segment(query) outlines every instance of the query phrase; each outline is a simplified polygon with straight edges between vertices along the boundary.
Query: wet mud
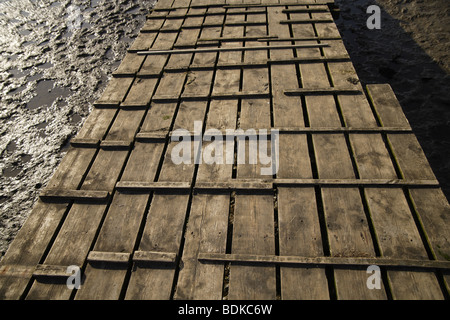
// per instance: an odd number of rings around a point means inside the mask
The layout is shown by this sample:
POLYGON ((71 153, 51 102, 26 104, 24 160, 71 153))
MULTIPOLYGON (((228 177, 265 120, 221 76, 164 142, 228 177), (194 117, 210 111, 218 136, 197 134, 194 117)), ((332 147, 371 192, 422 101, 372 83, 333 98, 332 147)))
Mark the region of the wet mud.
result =
POLYGON ((145 21, 145 16, 156 0, 33 0, 0 0, 0 198, 0 254, 4 254, 8 246, 27 217, 40 192, 45 186, 67 150, 69 141, 77 132, 92 108, 92 104, 100 95, 145 21))

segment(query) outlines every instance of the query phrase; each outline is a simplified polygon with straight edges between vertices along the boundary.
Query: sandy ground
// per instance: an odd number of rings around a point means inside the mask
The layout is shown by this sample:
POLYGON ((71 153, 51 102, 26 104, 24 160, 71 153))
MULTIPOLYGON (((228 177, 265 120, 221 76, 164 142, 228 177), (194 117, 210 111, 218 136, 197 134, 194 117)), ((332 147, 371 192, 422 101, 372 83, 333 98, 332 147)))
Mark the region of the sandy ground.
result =
MULTIPOLYGON (((146 11, 155 0, 0 0, 0 180, 0 254, 4 254, 13 238, 26 219, 40 191, 46 184, 65 153, 68 142, 76 133, 91 109, 91 103, 98 98, 144 21, 146 11)), ((336 0, 342 13, 336 21, 362 83, 389 83, 393 88, 448 198, 450 194, 450 81, 450 0, 336 0), (382 10, 381 30, 368 30, 366 26, 367 17, 366 8, 372 4, 378 4, 382 10)))
POLYGON ((342 11, 337 24, 362 84, 379 83, 390 83, 428 159, 430 164, 448 199, 450 199, 450 7, 450 0, 334 0, 342 11), (369 30, 366 26, 366 21, 369 16, 365 9, 372 4, 380 5, 381 13, 381 30, 369 30))

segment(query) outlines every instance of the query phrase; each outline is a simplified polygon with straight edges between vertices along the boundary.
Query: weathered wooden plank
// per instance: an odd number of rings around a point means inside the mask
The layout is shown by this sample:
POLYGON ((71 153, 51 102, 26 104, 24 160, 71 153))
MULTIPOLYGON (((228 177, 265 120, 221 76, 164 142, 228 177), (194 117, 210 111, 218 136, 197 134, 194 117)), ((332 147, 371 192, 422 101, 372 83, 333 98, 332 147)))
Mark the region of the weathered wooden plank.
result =
POLYGON ((48 204, 38 200, 24 224, 11 244, 2 260, 1 267, 10 266, 6 269, 2 269, 0 273, 0 298, 18 300, 22 297, 31 279, 35 266, 39 263, 62 219, 67 209, 67 204, 48 204), (21 268, 21 272, 13 273, 8 272, 9 269, 16 269, 21 268))
POLYGON ((177 254, 176 253, 168 252, 146 251, 135 251, 133 255, 133 261, 135 262, 152 263, 152 262, 175 263, 177 258, 177 254))
POLYGON ((72 201, 70 200, 80 201, 99 202, 101 203, 106 201, 109 197, 109 191, 94 191, 90 190, 88 191, 84 190, 68 189, 55 189, 47 188, 40 193, 40 198, 44 201, 59 200, 72 201))
POLYGON ((381 187, 396 186, 403 187, 401 186, 410 187, 435 187, 439 186, 438 181, 434 180, 415 180, 393 179, 303 179, 283 179, 279 178, 273 180, 274 185, 281 186, 290 186, 294 187, 297 186, 301 187, 308 186, 326 186, 331 187, 342 186, 346 187, 350 186, 357 187, 359 186, 364 187, 381 187))
MULTIPOLYGON (((270 127, 271 123, 270 99, 243 99, 241 103, 240 127, 245 129, 250 128, 257 129, 270 127)), ((269 75, 267 67, 259 68, 243 69, 242 90, 243 91, 269 92, 269 75)), ((254 51, 244 52, 244 62, 252 62, 265 61, 268 57, 267 50, 254 51)), ((246 27, 246 36, 266 36, 266 27, 258 26, 246 27)), ((264 20, 266 19, 265 15, 251 15, 246 18, 252 21, 264 20)), ((254 42, 245 43, 245 48, 252 48, 258 46, 254 42)))
MULTIPOLYGON (((307 186, 297 188, 287 185, 277 185, 278 224, 279 240, 279 255, 285 255, 308 256, 312 257, 323 256, 323 248, 318 218, 315 191, 313 187, 307 186)), ((327 279, 324 268, 311 268, 300 266, 290 266, 284 265, 280 266, 281 298, 286 300, 297 299, 329 299, 327 279)), ((284 134, 279 137, 280 148, 279 154, 280 162, 276 180, 283 180, 283 178, 302 179, 312 178, 311 162, 309 157, 308 146, 306 135, 294 135, 284 134), (291 147, 295 145, 295 150, 291 147)))
POLYGON ((98 100, 99 102, 104 103, 120 103, 125 97, 135 77, 126 77, 124 78, 111 78, 102 95, 98 100))
POLYGON ((235 99, 220 100, 212 99, 210 103, 207 122, 206 126, 206 130, 211 129, 216 129, 221 131, 221 132, 227 129, 235 129, 236 126, 237 116, 238 101, 235 99))
POLYGON ((104 150, 126 150, 130 149, 131 145, 131 141, 127 140, 111 140, 107 139, 109 140, 104 140, 100 142, 100 148, 104 150))
MULTIPOLYGON (((137 239, 138 232, 149 198, 150 194, 130 194, 118 192, 116 192, 99 233, 94 249, 103 252, 132 252, 137 239)), ((85 280, 81 289, 77 291, 76 299, 118 299, 126 276, 126 268, 108 267, 104 265, 92 264, 88 264, 84 273, 85 280)), ((159 143, 136 143, 125 168, 122 178, 131 181, 153 181, 156 175, 159 162, 163 149, 163 144, 159 143)))
POLYGON ((383 267, 395 268, 432 269, 439 269, 448 270, 450 267, 450 262, 444 261, 409 259, 376 258, 358 257, 316 257, 264 255, 236 254, 231 254, 211 253, 201 252, 198 256, 198 260, 206 262, 219 262, 252 263, 288 265, 314 265, 318 266, 322 265, 339 266, 364 266, 377 265, 383 267))
POLYGON ((367 85, 367 91, 373 105, 376 113, 380 122, 384 126, 388 126, 409 127, 409 123, 404 114, 401 107, 392 90, 389 84, 378 84, 374 85, 367 85))
MULTIPOLYGON (((362 127, 336 127, 331 126, 327 127, 277 127, 259 128, 266 130, 264 134, 262 130, 256 133, 262 135, 267 135, 267 138, 271 138, 271 134, 304 134, 308 133, 315 134, 331 134, 348 133, 369 134, 380 133, 399 134, 410 133, 413 131, 409 128, 389 127, 372 127, 366 128, 362 127)), ((238 131, 240 130, 228 131, 225 127, 217 126, 222 128, 212 131, 210 133, 206 132, 204 136, 210 136, 217 135, 226 137, 228 135, 241 136, 246 134, 246 130, 238 131)), ((86 144, 88 145, 94 144, 98 141, 86 139, 86 144)), ((213 102, 218 102, 216 96, 212 96, 213 102)), ((224 108, 223 112, 231 112, 230 110, 224 108)), ((210 129, 216 129, 216 127, 210 126, 210 129)), ((177 135, 183 135, 181 132, 177 135)), ((241 97, 238 93, 236 96, 241 97)), ((234 108, 230 109, 234 111, 234 108)), ((170 135, 176 135, 175 133, 170 135)))
MULTIPOLYGON (((189 194, 160 194, 155 192, 147 218, 147 220, 139 246, 139 251, 178 252, 181 240, 184 222, 189 198, 189 194)), ((151 266, 135 262, 125 297, 127 299, 169 299, 171 295, 173 280, 175 269, 172 264, 158 263, 160 264, 151 266)))
MULTIPOLYGON (((273 194, 244 194, 237 191, 235 199, 234 218, 231 253, 275 254, 274 202, 273 194)), ((228 299, 276 299, 276 271, 274 267, 268 266, 230 265, 228 299)), ((248 128, 270 127, 270 103, 268 99, 252 100, 242 100, 240 126, 248 128), (252 114, 253 119, 250 119, 249 107, 250 103, 258 105, 257 115, 252 114)), ((253 69, 244 70, 243 81, 243 88, 245 89, 264 90, 268 90, 268 70, 264 68, 257 70, 253 69), (245 71, 253 71, 246 75, 245 71), (257 78, 252 80, 252 76, 257 78)), ((249 164, 248 159, 249 152, 257 152, 253 149, 249 150, 250 145, 246 140, 246 163, 237 165, 237 178, 252 178, 260 176, 261 163, 249 164)), ((245 61, 253 61, 267 58, 267 51, 248 51, 244 56, 245 61)), ((253 36, 266 35, 265 29, 257 26, 246 27, 246 36, 253 36)), ((247 19, 256 19, 257 15, 247 16, 247 19)), ((243 150, 238 148, 238 158, 243 150)))
POLYGON ((229 205, 230 201, 230 194, 227 192, 223 194, 195 194, 193 201, 189 221, 186 232, 186 240, 183 252, 183 269, 180 271, 175 298, 178 299, 211 299, 218 300, 222 299, 223 278, 224 270, 223 265, 215 265, 199 263, 197 256, 199 252, 204 252, 225 253, 226 247, 229 205))
POLYGON ((164 96, 179 97, 182 91, 184 82, 185 81, 186 73, 164 73, 160 81, 160 83, 152 99, 157 99, 157 96, 164 96))
POLYGON ((94 139, 99 140, 103 139, 106 134, 112 120, 116 114, 117 110, 113 109, 98 108, 94 108, 84 123, 82 127, 76 136, 77 139, 94 139))
MULTIPOLYGON (((140 31, 141 34, 152 34, 156 36, 158 34, 153 30, 158 30, 162 26, 165 21, 164 19, 148 19, 144 24, 140 31)), ((165 16, 165 13, 157 11, 153 11, 151 15, 157 14, 161 16, 165 16)), ((136 39, 135 42, 137 42, 136 46, 137 48, 137 45, 142 43, 143 39, 136 39)), ((134 44, 134 42, 132 46, 133 48, 134 44)))
MULTIPOLYGON (((200 29, 198 28, 196 29, 181 29, 178 36, 176 41, 173 46, 174 50, 179 50, 178 47, 189 46, 195 45, 195 40, 198 36, 200 29)), ((192 53, 187 53, 185 54, 171 54, 166 65, 165 69, 169 70, 170 69, 176 69, 185 68, 189 66, 192 58, 192 53)), ((182 18, 180 21, 183 22, 182 18)))
MULTIPOLYGON (((173 194, 154 192, 152 201, 143 232, 142 237, 139 241, 139 251, 174 252, 179 252, 186 216, 189 198, 189 192, 173 194)), ((169 299, 172 293, 173 278, 175 274, 175 266, 171 264, 158 263, 158 265, 152 266, 135 262, 125 297, 127 299, 169 299)), ((193 176, 194 164, 175 164, 171 158, 172 150, 177 143, 173 142, 168 145, 158 181, 173 182, 179 181, 184 182, 190 182, 193 176)), ((179 95, 182 91, 186 73, 169 73, 164 75, 155 94, 165 94, 169 91, 174 92, 179 95)), ((194 124, 189 117, 191 110, 180 107, 175 124, 179 128, 186 127, 190 129, 194 124)), ((158 119, 154 117, 148 119, 147 129, 154 127, 158 119)), ((151 109, 157 105, 162 108, 165 104, 153 104, 151 109)), ((173 114, 168 117, 173 120, 173 114)), ((201 120, 205 119, 203 114, 201 120)))
POLYGON ((38 278, 42 277, 47 278, 66 278, 70 275, 67 271, 67 266, 40 264, 39 263, 36 267, 35 271, 33 273, 33 277, 38 278))
POLYGON ((355 177, 349 152, 347 146, 345 138, 343 134, 315 134, 312 136, 315 152, 319 178, 339 179, 337 178, 346 179, 351 179, 355 177))
POLYGON ((192 71, 188 72, 187 79, 183 93, 182 97, 201 96, 208 96, 210 92, 212 79, 213 75, 213 70, 208 71, 192 71))
MULTIPOLYGON (((32 211, 10 246, 6 254, 2 260, 2 265, 20 266, 30 268, 36 266, 42 257, 65 215, 69 203, 44 203, 40 200, 38 200, 32 211)), ((96 149, 84 148, 83 149, 70 147, 69 150, 47 185, 47 188, 68 189, 77 189, 86 175, 86 172, 90 165, 96 153, 96 149)), ((32 272, 29 270, 20 274, 20 277, 12 276, 0 276, 0 296, 3 299, 20 299, 31 278, 32 272)), ((91 136, 95 136, 100 130, 94 130, 91 136)))
MULTIPOLYGON (((409 258, 420 258, 427 259, 426 251, 422 242, 407 202, 401 189, 390 189, 366 188, 364 192, 366 196, 378 243, 382 255, 386 257, 409 258)), ((396 173, 385 145, 380 135, 350 135, 350 140, 354 151, 356 163, 361 178, 396 178, 396 173)), ((438 299, 443 297, 434 273, 389 271, 388 276, 391 282, 392 296, 397 299, 438 299)))
MULTIPOLYGON (((365 192, 381 253, 383 257, 391 257, 409 259, 428 259, 425 249, 413 218, 402 190, 400 189, 378 189, 366 188, 365 192)), ((393 299, 442 299, 443 297, 439 284, 434 273, 429 272, 407 271, 392 271, 387 272, 391 287, 393 299)))
POLYGON ((230 180, 226 182, 197 182, 194 189, 201 190, 272 190, 272 183, 268 182, 263 182, 243 181, 241 179, 237 180, 230 180))
POLYGON ((119 264, 124 264, 128 263, 131 255, 130 253, 122 252, 114 252, 94 251, 90 251, 86 260, 92 263, 93 262, 103 262, 119 264))
MULTIPOLYGON (((218 94, 234 92, 239 92, 240 82, 240 70, 230 69, 222 69, 216 71, 215 80, 213 90, 213 94, 218 94)), ((241 62, 242 56, 242 52, 220 52, 218 63, 225 62, 237 62, 237 63, 241 62)), ((234 35, 237 36, 243 36, 243 27, 224 27, 223 35, 228 36, 234 35)), ((230 45, 226 43, 221 46, 225 47, 230 45)), ((233 19, 236 19, 240 16, 232 16, 233 19)), ((227 17, 228 20, 231 17, 227 17)))
POLYGON ((152 29, 158 26, 156 25, 158 24, 162 24, 163 20, 159 21, 146 21, 146 22, 141 30, 141 31, 128 49, 128 52, 134 52, 146 50, 150 49, 152 47, 153 43, 157 36, 157 33, 147 33, 143 32, 143 29, 147 27, 148 28, 152 29))
MULTIPOLYGON (((114 146, 114 141, 123 141, 126 146, 129 146, 130 143, 134 138, 144 115, 146 110, 129 110, 121 109, 119 112, 112 125, 105 140, 102 141, 101 146, 104 147, 110 146, 114 146)), ((120 142, 115 145, 119 146, 120 142)))
POLYGON ((117 77, 125 77, 134 76, 139 70, 144 60, 146 58, 133 52, 128 52, 117 69, 117 70, 113 72, 113 75, 117 77))
MULTIPOLYGON (((274 240, 273 209, 273 195, 257 195, 237 194, 235 202, 232 253, 271 254, 275 253, 274 240)), ((270 266, 245 266, 232 264, 230 268, 229 299, 233 300, 238 299, 275 299, 276 295, 275 268, 270 266)))
MULTIPOLYGON (((300 97, 292 96, 286 96, 283 91, 298 88, 298 77, 295 69, 292 65, 274 64, 270 64, 271 78, 271 85, 273 116, 275 126, 304 126, 303 112, 300 97)), ((288 26, 281 25, 277 22, 287 16, 280 11, 283 9, 276 7, 267 8, 268 12, 269 34, 278 37, 287 37, 290 35, 288 26)), ((269 51, 269 61, 273 61, 285 59, 294 59, 293 50, 277 50, 275 51, 269 51)), ((290 42, 284 42, 281 44, 287 44, 290 42)))
MULTIPOLYGON (((341 125, 339 117, 336 111, 336 105, 332 95, 318 96, 309 96, 309 95, 304 98, 306 103, 309 124, 311 127, 318 126, 337 126, 341 125)), ((315 63, 313 64, 304 63, 299 65, 302 87, 304 90, 324 88, 330 87, 327 72, 324 65, 315 63)), ((293 37, 309 37, 316 36, 312 25, 299 25, 296 24, 292 25, 293 37)), ((297 57, 319 57, 321 54, 319 49, 305 49, 301 50, 297 50, 297 57)), ((302 19, 309 18, 309 15, 304 13, 291 13, 289 18, 302 19)), ((309 44, 318 43, 315 41, 308 41, 305 43, 309 44)))
POLYGON ((152 9, 153 10, 155 11, 162 10, 165 8, 172 8, 170 7, 175 6, 174 4, 174 0, 161 0, 157 2, 152 9))
MULTIPOLYGON (((137 75, 140 76, 159 76, 163 69, 169 56, 170 55, 156 55, 158 56, 147 57, 141 67, 137 75)), ((152 49, 168 49, 172 48, 177 36, 177 33, 159 33, 154 43, 153 44, 152 49)))
MULTIPOLYGON (((196 182, 195 189, 216 190, 230 190, 243 189, 247 188, 253 190, 267 190, 273 187, 306 187, 310 186, 329 187, 335 187, 339 186, 344 187, 406 187, 418 189, 430 188, 439 186, 438 180, 416 180, 394 179, 365 179, 343 178, 327 179, 297 178, 277 178, 275 179, 267 178, 261 179, 226 179, 222 181, 220 178, 218 182, 208 182, 212 180, 204 182, 196 182)), ((158 183, 153 183, 143 184, 131 182, 118 185, 119 188, 154 189, 158 188, 158 183)), ((161 184, 161 188, 165 188, 175 187, 183 188, 186 186, 181 182, 161 184)), ((280 162, 283 163, 288 162, 285 157, 281 157, 280 162)), ((302 168, 294 167, 298 172, 303 172, 302 168)), ((306 164, 304 164, 307 170, 310 167, 306 164)), ((280 165, 284 170, 289 168, 280 165)))
MULTIPOLYGON (((228 216, 230 197, 230 192, 221 192, 223 193, 205 194, 196 193, 193 199, 187 227, 185 234, 185 244, 183 250, 182 262, 183 267, 180 272, 175 294, 175 299, 222 299, 222 292, 224 273, 224 267, 219 265, 204 265, 198 262, 197 257, 199 251, 214 252, 225 252, 227 237, 228 216)), ((232 164, 224 164, 211 163, 203 158, 198 170, 197 181, 220 181, 232 176, 232 164)), ((236 113, 237 109, 225 106, 226 112, 220 114, 220 107, 225 104, 211 102, 211 107, 218 112, 209 112, 207 127, 214 124, 231 125, 233 129, 236 122, 236 113)), ((234 141, 230 143, 223 141, 202 142, 202 154, 207 153, 209 149, 217 143, 222 148, 224 161, 226 152, 234 152, 234 141)), ((210 89, 210 86, 202 81, 193 81, 194 88, 190 89, 193 93, 210 89)), ((213 57, 209 54, 197 54, 193 57, 196 64, 207 63, 213 57)), ((215 17, 219 19, 224 19, 220 16, 215 17)))
MULTIPOLYGON (((342 114, 343 120, 346 126, 354 126, 377 127, 372 111, 368 102, 363 95, 344 95, 338 94, 337 97, 342 114)), ((356 90, 363 91, 357 75, 351 61, 344 61, 334 62, 330 61, 327 65, 333 85, 337 87, 347 88, 356 90)), ((336 40, 332 41, 327 41, 330 47, 324 47, 323 52, 328 57, 341 57, 348 54, 345 48, 342 40, 336 40)), ((332 36, 339 37, 340 34, 335 24, 316 24, 315 27, 319 37, 328 37, 332 36)), ((312 18, 332 19, 330 12, 322 13, 312 13, 312 18)), ((317 8, 328 8, 326 6, 317 8)))
MULTIPOLYGON (((409 191, 414 207, 418 215, 420 222, 423 227, 426 239, 430 246, 434 257, 436 260, 445 261, 449 261, 450 254, 449 250, 450 246, 449 242, 450 226, 449 222, 450 216, 450 207, 446 198, 441 189, 418 189, 409 191)), ((450 272, 443 272, 445 284, 448 293, 450 290, 450 272)))
POLYGON ((78 138, 74 138, 70 140, 70 145, 73 147, 78 148, 76 147, 83 148, 95 148, 99 147, 100 143, 100 140, 96 139, 86 139, 78 138))
POLYGON ((157 79, 151 78, 150 79, 146 78, 136 78, 132 85, 128 94, 125 100, 121 103, 121 107, 125 107, 142 106, 146 107, 149 103, 153 94, 157 81, 157 79))
POLYGON ((277 7, 281 6, 283 7, 288 6, 292 7, 301 6, 313 6, 326 4, 332 2, 332 0, 326 1, 307 0, 287 1, 281 1, 278 3, 261 3, 257 0, 253 1, 248 1, 244 2, 241 4, 230 4, 224 5, 224 8, 247 8, 270 7, 274 6, 277 7))
MULTIPOLYGON (((375 255, 367 219, 365 214, 358 188, 323 188, 322 192, 327 228, 330 244, 330 252, 332 256, 347 257, 374 257, 375 255)), ((336 269, 334 270, 336 282, 337 294, 338 299, 386 299, 386 293, 382 284, 380 290, 369 290, 366 284, 368 276, 366 271, 367 267, 364 267, 357 270, 348 270, 336 269)))
POLYGON ((168 137, 167 133, 163 132, 159 132, 152 131, 148 132, 139 132, 136 136, 136 141, 142 141, 140 142, 147 141, 155 141, 164 142, 167 138, 168 137))
MULTIPOLYGON (((197 26, 201 26, 202 23, 207 11, 207 8, 190 8, 183 23, 183 27, 197 26)), ((194 41, 198 38, 198 35, 192 38, 195 38, 194 41)), ((188 42, 191 43, 191 41, 188 42)))
MULTIPOLYGON (((300 48, 304 49, 309 48, 318 48, 327 46, 327 44, 299 44, 295 45, 275 45, 270 47, 264 46, 259 45, 254 47, 242 47, 234 46, 223 48, 206 48, 184 49, 162 50, 154 50, 140 51, 136 54, 142 56, 154 55, 177 54, 197 53, 218 52, 241 51, 253 51, 269 49, 274 50, 279 50, 300 48)), ((227 26, 238 26, 243 23, 236 23, 234 24, 230 24, 227 26)))
MULTIPOLYGON (((328 188, 321 188, 323 205, 331 256, 358 257, 374 257, 375 255, 368 224, 358 188, 328 188)), ((313 135, 314 148, 319 178, 332 178, 351 179, 355 177, 353 168, 344 135, 336 134, 324 135, 313 135)), ((385 290, 369 290, 366 285, 367 274, 365 269, 346 270, 342 269, 335 269, 336 292, 339 299, 386 299, 385 290)))
POLYGON ((410 128, 394 127, 336 127, 331 126, 327 127, 278 127, 272 128, 277 130, 281 133, 394 133, 398 134, 411 132, 410 128))
POLYGON ((310 8, 299 8, 283 9, 282 12, 285 13, 300 13, 317 12, 327 12, 328 10, 328 8, 314 7, 310 8))
POLYGON ((153 102, 150 106, 150 108, 145 118, 141 128, 140 132, 155 132, 159 133, 168 134, 170 127, 172 123, 174 114, 178 103, 161 103, 153 102))
POLYGON ((331 23, 334 21, 331 19, 310 19, 306 18, 308 19, 294 19, 282 20, 278 23, 283 24, 307 24, 314 23, 312 24, 323 23, 331 23))
POLYGON ((356 163, 361 178, 379 178, 396 179, 397 177, 392 161, 387 150, 384 142, 380 134, 368 134, 364 135, 354 134, 350 134, 350 140, 355 156, 356 163))
MULTIPOLYGON (((44 262, 45 264, 54 265, 64 265, 62 266, 75 265, 82 266, 84 262, 106 208, 106 204, 82 204, 76 203, 71 208, 44 262)), ((107 151, 101 149, 98 154, 82 185, 81 190, 112 190, 117 180, 128 152, 126 151, 107 151)), ((27 296, 27 299, 66 299, 70 297, 71 292, 65 284, 54 284, 35 281, 32 286, 27 296)))
MULTIPOLYGON (((189 8, 182 8, 168 12, 168 16, 180 16, 183 18, 167 19, 166 19, 162 27, 158 29, 162 31, 175 29, 179 29, 183 23, 184 19, 184 15, 187 13, 189 8)), ((189 5, 188 1, 185 5, 189 5)))
POLYGON ((76 189, 79 187, 82 180, 85 176, 87 170, 94 157, 96 150, 91 148, 84 148, 80 149, 71 147, 66 154, 57 169, 48 183, 46 188, 55 189, 76 189))
POLYGON ((116 184, 116 189, 125 191, 130 190, 145 192, 156 190, 183 190, 190 189, 191 185, 190 182, 168 182, 162 181, 156 182, 130 181, 122 180, 116 184))
POLYGON ((396 161, 397 161, 402 177, 408 179, 436 179, 434 174, 417 139, 414 134, 388 134, 387 139, 392 150, 396 161))
MULTIPOLYGON (((117 192, 111 204, 94 248, 95 250, 109 252, 131 252, 134 248, 150 194, 129 194, 117 192), (127 208, 125 215, 122 208, 127 208)), ((87 265, 85 272, 86 281, 82 289, 77 292, 76 299, 119 299, 126 273, 126 268, 107 268, 103 265, 91 264, 87 265)), ((133 181, 150 182, 154 180, 164 145, 160 143, 136 143, 122 177, 122 180, 133 181)), ((122 139, 130 141, 134 139, 146 110, 120 110, 106 139, 122 139)), ((137 79, 131 89, 124 105, 145 104, 149 102, 157 83, 157 79, 137 79)), ((156 114, 165 106, 152 104, 143 126, 144 130, 164 129, 164 123, 156 114)), ((181 90, 183 80, 168 76, 160 82, 155 94, 159 92, 163 92, 173 88, 181 90)), ((158 47, 169 46, 175 37, 162 40, 159 36, 154 45, 158 47)), ((157 74, 165 63, 165 59, 159 59, 154 70, 157 74)), ((175 107, 168 118, 172 118, 175 107)))
MULTIPOLYGON (((319 256, 323 255, 323 251, 317 209, 315 193, 314 189, 310 187, 301 188, 278 187, 278 218, 279 240, 280 255, 284 255, 319 256)), ((324 268, 313 268, 294 266, 283 266, 280 268, 281 282, 281 298, 286 300, 295 299, 329 299, 327 279, 324 268)))
MULTIPOLYGON (((246 41, 244 42, 255 41, 259 41, 261 40, 262 42, 269 41, 273 41, 279 37, 275 36, 244 36, 242 37, 229 37, 207 38, 201 38, 197 39, 197 42, 210 41, 231 42, 241 42, 246 41)), ((249 12, 229 12, 227 13, 228 15, 233 14, 243 14, 256 13, 252 11, 249 12)), ((258 13, 262 13, 260 12, 255 12, 258 13)))

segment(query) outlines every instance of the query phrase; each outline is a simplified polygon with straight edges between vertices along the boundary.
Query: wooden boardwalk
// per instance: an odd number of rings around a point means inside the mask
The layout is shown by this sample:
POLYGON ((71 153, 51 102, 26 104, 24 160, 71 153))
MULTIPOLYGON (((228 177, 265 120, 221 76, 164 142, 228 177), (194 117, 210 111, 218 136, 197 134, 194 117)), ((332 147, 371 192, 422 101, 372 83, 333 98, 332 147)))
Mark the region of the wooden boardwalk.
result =
POLYGON ((71 143, 71 147, 0 264, 0 299, 444 299, 450 296, 450 207, 389 85, 372 85, 362 88, 325 0, 159 0, 83 127, 71 143), (173 133, 178 129, 195 132, 203 134, 217 128, 216 140, 207 139, 194 145, 206 153, 224 148, 224 164, 195 161, 177 164, 172 157, 180 145, 173 133), (259 152, 263 144, 271 150, 270 164, 260 155, 252 164, 250 151, 239 161, 242 145, 257 153, 251 140, 239 145, 240 138, 218 139, 227 129, 268 130, 265 136, 258 136, 259 152), (66 284, 67 266, 78 266, 82 273, 81 288, 69 290, 66 284), (380 289, 368 289, 368 265, 381 267, 380 289), (278 170, 262 175, 262 169, 275 165, 278 170))

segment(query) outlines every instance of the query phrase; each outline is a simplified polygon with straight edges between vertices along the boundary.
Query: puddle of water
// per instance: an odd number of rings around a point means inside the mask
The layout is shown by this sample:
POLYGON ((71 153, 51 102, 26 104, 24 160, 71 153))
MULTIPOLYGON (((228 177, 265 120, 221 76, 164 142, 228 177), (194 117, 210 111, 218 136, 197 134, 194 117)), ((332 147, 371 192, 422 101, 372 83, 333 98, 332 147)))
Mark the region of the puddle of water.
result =
POLYGON ((49 62, 45 62, 47 63, 44 63, 37 65, 38 68, 43 69, 47 69, 53 67, 53 64, 49 62))
POLYGON ((88 29, 92 27, 93 25, 88 22, 83 22, 81 26, 82 29, 88 29))
POLYGON ((91 0, 90 3, 91 7, 95 8, 96 7, 100 4, 101 0, 91 0))
POLYGON ((37 125, 36 124, 36 128, 40 129, 44 129, 48 124, 45 120, 44 122, 42 122, 37 125))
POLYGON ((37 83, 36 91, 37 95, 34 97, 26 104, 28 109, 35 109, 45 105, 49 106, 59 97, 66 98, 71 92, 71 90, 66 88, 54 87, 55 81, 51 80, 42 80, 37 83))
POLYGON ((16 88, 14 88, 8 91, 8 94, 16 94, 22 92, 27 86, 25 85, 21 85, 23 86, 20 86, 16 88))
POLYGON ((25 41, 21 44, 24 46, 28 46, 37 43, 34 41, 25 41))
POLYGON ((38 44, 39 47, 43 46, 47 46, 49 44, 49 40, 45 40, 38 44))
POLYGON ((23 71, 16 68, 13 68, 8 70, 11 75, 15 78, 18 78, 23 77, 29 74, 30 72, 30 70, 28 69, 23 71))
POLYGON ((18 30, 18 33, 21 35, 26 36, 30 34, 31 34, 32 31, 30 30, 25 29, 22 29, 18 30))
POLYGON ((15 151, 17 149, 17 145, 14 141, 10 141, 6 148, 7 151, 11 153, 15 151))
POLYGON ((26 154, 22 154, 20 155, 21 161, 24 164, 30 161, 32 157, 31 155, 26 154))
POLYGON ((3 171, 3 176, 6 177, 12 178, 17 176, 22 170, 21 168, 16 166, 10 165, 8 165, 3 171))
POLYGON ((37 73, 33 75, 28 77, 28 80, 31 81, 38 80, 42 78, 42 74, 41 73, 37 73))
POLYGON ((16 54, 12 54, 6 57, 9 59, 7 60, 14 61, 18 58, 18 54, 14 53, 16 54))
POLYGON ((83 119, 80 115, 75 113, 76 114, 73 114, 71 118, 70 123, 75 124, 79 123, 83 119))

